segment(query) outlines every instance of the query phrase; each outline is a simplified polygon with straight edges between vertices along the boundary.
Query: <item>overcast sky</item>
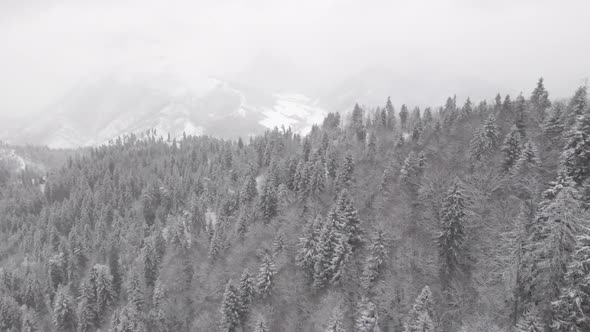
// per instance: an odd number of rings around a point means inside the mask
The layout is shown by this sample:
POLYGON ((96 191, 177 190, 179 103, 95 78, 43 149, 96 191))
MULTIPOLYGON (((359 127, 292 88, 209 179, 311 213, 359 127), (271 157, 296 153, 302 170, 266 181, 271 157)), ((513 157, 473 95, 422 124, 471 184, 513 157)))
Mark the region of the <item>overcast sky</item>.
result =
POLYGON ((134 68, 141 71, 164 62, 182 71, 215 76, 227 76, 242 70, 256 57, 263 54, 285 59, 306 73, 329 77, 344 76, 370 66, 382 66, 405 75, 469 76, 487 81, 493 85, 529 93, 538 77, 543 75, 552 96, 567 96, 590 75, 590 0, 498 0, 492 1, 470 0, 365 0, 361 1, 343 0, 185 0, 0 0, 0 114, 15 114, 40 109, 63 94, 81 78, 117 67, 134 68))

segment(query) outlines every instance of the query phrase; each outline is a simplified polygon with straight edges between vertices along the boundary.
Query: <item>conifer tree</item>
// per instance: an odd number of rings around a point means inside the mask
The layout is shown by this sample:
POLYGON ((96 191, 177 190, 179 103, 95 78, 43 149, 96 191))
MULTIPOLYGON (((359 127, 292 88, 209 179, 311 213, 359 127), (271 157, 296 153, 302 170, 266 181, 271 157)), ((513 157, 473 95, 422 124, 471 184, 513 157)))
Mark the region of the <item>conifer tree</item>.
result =
POLYGON ((318 196, 323 192, 325 185, 326 180, 325 175, 325 168, 321 160, 317 160, 311 168, 312 172, 309 172, 310 179, 308 180, 309 186, 309 190, 314 197, 318 196))
POLYGON ((521 93, 517 98, 515 102, 515 125, 519 132, 522 138, 526 137, 527 114, 526 101, 521 93))
POLYGON ((238 287, 239 302, 240 316, 240 321, 245 322, 249 314, 250 306, 256 294, 256 290, 253 279, 246 268, 241 275, 238 287))
POLYGON ((136 272, 132 272, 129 280, 127 286, 127 292, 128 300, 129 304, 133 307, 136 312, 142 312, 144 309, 144 303, 145 303, 143 286, 140 279, 138 274, 136 272))
POLYGON ((406 319, 404 326, 404 332, 434 332, 435 330, 433 320, 433 305, 432 294, 429 286, 425 286, 416 299, 406 319))
POLYGON ((350 153, 346 155, 343 163, 339 166, 336 177, 336 190, 339 191, 347 187, 350 183, 352 179, 352 175, 354 168, 354 162, 351 154, 350 153))
POLYGON ((533 307, 524 313, 516 325, 515 330, 517 332, 545 332, 545 327, 535 308, 533 307))
POLYGON ((554 319, 551 327, 556 331, 585 331, 590 330, 590 278, 587 277, 590 275, 590 236, 587 229, 585 232, 577 237, 575 253, 571 261, 568 265, 562 288, 560 297, 556 301, 552 303, 552 308, 554 319))
POLYGON ((508 172, 514 165, 520 156, 521 152, 521 148, 520 143, 521 136, 517 128, 513 126, 508 134, 505 139, 502 149, 504 156, 502 167, 503 172, 508 172))
POLYGON ((587 88, 586 86, 580 86, 576 91, 569 103, 568 108, 571 115, 568 124, 572 124, 576 121, 579 116, 581 116, 587 112, 588 105, 587 88))
POLYGON ((373 133, 371 133, 369 137, 369 140, 367 148, 368 148, 367 153, 368 159, 372 161, 375 157, 377 151, 376 150, 376 135, 373 133))
POLYGON ((403 104, 399 113, 401 127, 402 131, 407 129, 407 125, 409 114, 409 112, 407 106, 404 104, 403 104))
POLYGON ((265 318, 262 314, 259 314, 254 326, 253 332, 269 332, 270 330, 268 327, 267 322, 265 318))
POLYGON ((256 286, 258 294, 264 299, 272 293, 272 289, 274 282, 275 274, 277 273, 276 269, 275 264, 270 255, 266 254, 263 257, 256 280, 256 286))
POLYGON ((119 298, 122 287, 122 275, 121 268, 119 260, 119 250, 113 247, 110 252, 109 257, 109 270, 112 276, 112 290, 114 299, 116 300, 119 298))
POLYGON ((344 316, 342 310, 340 306, 336 306, 333 310, 329 321, 327 326, 325 330, 325 332, 346 332, 346 328, 345 330, 343 319, 344 321, 344 316))
POLYGON ((529 140, 524 145, 520 154, 520 155, 513 168, 513 174, 522 174, 527 173, 534 168, 539 166, 540 162, 538 158, 538 151, 534 143, 529 140))
POLYGON ((424 111, 423 121, 424 125, 426 128, 430 128, 433 122, 433 118, 432 111, 430 107, 426 107, 424 111))
POLYGON ((339 239, 332 223, 327 220, 322 223, 315 256, 313 260, 314 267, 313 270, 313 281, 312 288, 317 291, 323 288, 332 280, 332 273, 336 267, 331 264, 334 257, 334 253, 339 239), (329 270, 332 266, 332 271, 329 270))
POLYGON ((463 117, 469 117, 473 112, 473 108, 472 103, 469 97, 468 97, 463 106, 461 110, 462 116, 463 117))
POLYGON ((276 186, 274 181, 268 178, 264 185, 261 197, 260 198, 260 208, 263 215, 265 221, 268 222, 278 214, 278 206, 276 186))
POLYGON ((368 288, 372 282, 376 279, 385 260, 387 253, 386 255, 385 241, 383 231, 378 231, 373 235, 371 244, 369 250, 369 257, 368 257, 363 270, 362 280, 365 287, 368 288))
POLYGON ((563 164, 568 175, 579 185, 583 183, 586 179, 590 177, 590 110, 587 109, 585 87, 579 89, 574 97, 572 109, 576 117, 574 127, 566 134, 567 142, 562 157, 563 164))
POLYGON ((524 247, 523 264, 524 276, 522 283, 526 294, 531 294, 532 300, 541 305, 540 310, 547 310, 548 302, 557 296, 559 282, 564 277, 567 264, 575 248, 575 237, 581 226, 581 206, 579 200, 579 195, 571 179, 562 170, 557 180, 544 194, 544 200, 541 204, 535 221, 529 230, 530 236, 524 247))
POLYGON ((357 316, 355 322, 356 331, 361 332, 379 332, 377 309, 374 303, 371 302, 364 297, 359 305, 357 316))
POLYGON ((57 331, 74 331, 76 324, 76 315, 73 300, 71 295, 70 295, 68 287, 63 285, 58 288, 55 296, 53 306, 53 323, 57 331))
POLYGON ((394 111, 395 113, 390 97, 388 97, 386 105, 384 111, 386 112, 387 118, 387 128, 390 130, 394 129, 396 121, 394 111))
POLYGON ((229 280, 226 286, 224 294, 220 311, 221 313, 221 320, 220 324, 221 328, 221 331, 227 332, 231 332, 235 331, 240 324, 240 299, 237 291, 233 285, 231 284, 231 280, 229 280))
POLYGON ((315 219, 309 220, 306 224, 299 240, 299 248, 297 252, 296 259, 297 265, 303 268, 307 273, 310 278, 313 278, 314 272, 315 261, 317 257, 318 251, 320 232, 320 228, 324 223, 321 215, 317 215, 315 219))
POLYGON ((545 123, 543 125, 543 130, 550 139, 559 138, 564 130, 563 118, 562 120, 563 111, 561 105, 557 104, 552 107, 552 111, 550 115, 546 119, 545 123))
POLYGON ((350 198, 347 190, 343 190, 339 195, 335 204, 330 211, 328 215, 329 222, 330 222, 334 225, 336 230, 342 234, 346 238, 346 242, 352 246, 353 250, 361 244, 361 222, 357 211, 354 207, 352 199, 350 198))
POLYGON ((544 87, 543 79, 542 77, 538 79, 537 85, 532 94, 530 99, 538 118, 541 122, 545 119, 546 110, 552 105, 549 99, 549 95, 548 91, 544 87))
POLYGON ((441 229, 438 238, 438 243, 441 260, 441 277, 444 284, 448 284, 451 278, 461 271, 465 262, 465 250, 464 246, 465 234, 465 205, 464 198, 461 187, 456 181, 451 187, 448 192, 442 203, 442 208, 440 213, 441 219, 441 229))
POLYGON ((39 327, 39 318, 37 313, 34 309, 26 307, 25 307, 23 311, 24 311, 22 315, 22 326, 21 331, 24 332, 31 332, 42 331, 39 327))

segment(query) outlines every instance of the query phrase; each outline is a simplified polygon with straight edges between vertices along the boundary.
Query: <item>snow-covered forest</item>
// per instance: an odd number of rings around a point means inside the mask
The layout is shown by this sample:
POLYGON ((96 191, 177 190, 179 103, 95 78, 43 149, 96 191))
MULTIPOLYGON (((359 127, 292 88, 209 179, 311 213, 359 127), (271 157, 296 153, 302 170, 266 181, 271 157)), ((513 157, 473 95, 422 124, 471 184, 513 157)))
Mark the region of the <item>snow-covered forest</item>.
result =
POLYGON ((152 129, 141 137, 129 135, 109 145, 66 152, 47 150, 32 154, 58 165, 44 170, 26 168, 0 171, 0 329, 4 331, 401 331, 590 331, 590 113, 586 87, 582 86, 567 100, 551 100, 541 78, 530 93, 479 101, 447 99, 443 106, 422 109, 408 105, 395 106, 384 96, 384 104, 329 115, 305 137, 280 127, 250 138, 227 140, 204 136, 166 139, 152 129))

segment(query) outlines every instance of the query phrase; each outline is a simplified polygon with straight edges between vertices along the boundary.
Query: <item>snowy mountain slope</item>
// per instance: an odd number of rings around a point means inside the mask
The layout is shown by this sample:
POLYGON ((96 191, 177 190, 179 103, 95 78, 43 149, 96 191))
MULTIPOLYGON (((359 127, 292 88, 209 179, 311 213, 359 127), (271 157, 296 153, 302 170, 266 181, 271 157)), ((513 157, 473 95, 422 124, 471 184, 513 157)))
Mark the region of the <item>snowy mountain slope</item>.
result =
POLYGON ((116 73, 83 82, 42 114, 29 119, 24 126, 11 135, 11 142, 41 144, 56 148, 67 148, 98 145, 125 134, 143 132, 152 128, 163 134, 170 133, 171 137, 180 137, 185 133, 189 135, 209 135, 232 138, 260 133, 265 129, 283 125, 290 126, 296 131, 308 131, 313 124, 321 121, 326 112, 305 96, 290 94, 274 94, 260 91, 237 84, 232 84, 205 77, 190 81, 167 73, 116 73))

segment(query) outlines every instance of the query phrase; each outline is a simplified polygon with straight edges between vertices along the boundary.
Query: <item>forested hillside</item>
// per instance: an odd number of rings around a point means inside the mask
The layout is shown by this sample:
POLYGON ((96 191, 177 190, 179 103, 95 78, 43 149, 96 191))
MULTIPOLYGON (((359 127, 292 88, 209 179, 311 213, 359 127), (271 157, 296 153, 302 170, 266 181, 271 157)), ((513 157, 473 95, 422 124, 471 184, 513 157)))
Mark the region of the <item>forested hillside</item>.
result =
POLYGON ((44 186, 17 174, 2 182, 0 189, 0 330, 16 331, 332 331, 464 331, 590 331, 590 111, 585 87, 580 87, 569 101, 551 101, 541 78, 530 95, 497 96, 490 102, 459 101, 450 96, 442 108, 394 107, 389 100, 382 106, 366 110, 356 105, 350 114, 331 113, 304 138, 283 127, 268 131, 264 135, 236 141, 190 136, 178 141, 161 139, 152 130, 146 139, 129 136, 69 159, 62 167, 51 171, 44 186))

